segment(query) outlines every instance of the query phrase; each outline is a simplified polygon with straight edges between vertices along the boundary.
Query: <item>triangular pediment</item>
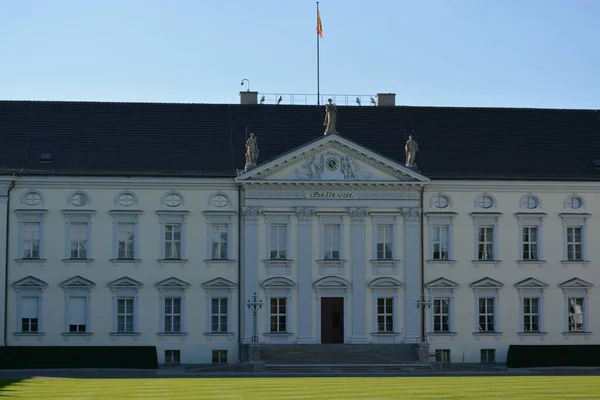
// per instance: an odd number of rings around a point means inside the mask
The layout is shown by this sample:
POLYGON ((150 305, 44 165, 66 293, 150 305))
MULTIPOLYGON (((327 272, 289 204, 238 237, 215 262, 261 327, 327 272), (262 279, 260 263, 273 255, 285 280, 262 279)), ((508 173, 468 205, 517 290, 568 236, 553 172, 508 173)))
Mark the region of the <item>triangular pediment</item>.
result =
POLYGON ((424 285, 429 289, 453 289, 459 287, 459 284, 446 278, 440 277, 424 285))
POLYGON ((324 136, 277 157, 239 175, 236 180, 240 182, 250 182, 263 181, 273 183, 299 182, 303 181, 340 182, 382 182, 420 185, 428 183, 429 179, 412 169, 362 146, 340 135, 334 134, 324 136))
POLYGON ((80 276, 75 276, 60 283, 59 286, 63 288, 91 288, 95 287, 95 283, 91 281, 80 276))
POLYGON ((32 276, 28 276, 24 278, 15 282, 14 282, 12 286, 17 289, 28 288, 40 288, 40 289, 44 288, 48 286, 47 283, 39 279, 32 276))
POLYGON ((107 286, 111 288, 138 288, 143 286, 143 284, 131 278, 127 277, 123 277, 108 283, 107 286))
POLYGON ((399 288, 403 286, 402 282, 399 281, 393 278, 387 277, 382 277, 373 280, 367 285, 372 289, 397 288, 399 288))
POLYGON ((481 279, 472 283, 471 283, 470 287, 475 289, 496 288, 496 289, 500 288, 504 286, 504 284, 498 281, 488 277, 481 279))
POLYGON ((155 284, 156 287, 160 289, 170 289, 168 288, 177 289, 183 289, 189 287, 190 285, 189 283, 174 277, 172 277, 161 281, 155 284))
POLYGON ((548 287, 549 285, 544 282, 541 281, 532 277, 526 279, 515 284, 515 287, 522 289, 530 288, 531 289, 543 289, 548 287))
POLYGON ((593 287, 593 284, 579 278, 573 278, 560 284, 558 286, 563 289, 568 288, 589 288, 593 287))
POLYGON ((233 282, 226 279, 220 277, 206 282, 202 284, 203 287, 209 289, 221 289, 219 288, 228 289, 232 289, 237 287, 237 284, 233 282))
POLYGON ((317 281, 312 285, 316 288, 347 288, 352 285, 346 280, 342 278, 338 277, 328 276, 330 277, 325 277, 317 281))
POLYGON ((281 277, 276 277, 265 280, 261 285, 264 288, 292 288, 296 286, 294 282, 289 279, 281 277))

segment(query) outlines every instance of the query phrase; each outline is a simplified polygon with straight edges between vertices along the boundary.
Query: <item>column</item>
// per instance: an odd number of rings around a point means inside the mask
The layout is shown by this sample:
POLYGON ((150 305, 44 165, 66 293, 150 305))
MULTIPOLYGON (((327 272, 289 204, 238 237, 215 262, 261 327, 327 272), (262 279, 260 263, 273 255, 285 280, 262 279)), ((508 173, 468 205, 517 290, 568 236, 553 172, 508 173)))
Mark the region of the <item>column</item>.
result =
POLYGON ((240 305, 244 323, 243 326, 243 343, 250 343, 253 332, 253 321, 252 312, 246 306, 246 301, 251 299, 252 294, 259 291, 258 280, 259 247, 258 240, 258 225, 260 212, 260 208, 256 207, 244 207, 242 211, 244 219, 244 256, 242 268, 243 268, 243 289, 241 294, 240 305))
POLYGON ((420 219, 421 209, 415 208, 408 208, 401 210, 404 217, 404 267, 405 275, 404 279, 405 297, 405 343, 418 343, 420 340, 420 311, 416 306, 417 299, 419 300, 421 292, 420 269, 420 219))
POLYGON ((352 314, 351 318, 352 324, 352 330, 351 343, 368 343, 366 332, 367 323, 366 316, 366 282, 365 275, 366 245, 365 220, 367 208, 350 208, 349 213, 351 217, 351 249, 350 254, 351 258, 352 296, 352 314))
POLYGON ((313 217, 315 212, 314 208, 306 207, 297 207, 296 212, 298 220, 298 255, 297 259, 298 277, 298 303, 297 307, 298 313, 298 336, 297 343, 302 344, 315 343, 313 335, 313 279, 312 275, 313 267, 313 217))

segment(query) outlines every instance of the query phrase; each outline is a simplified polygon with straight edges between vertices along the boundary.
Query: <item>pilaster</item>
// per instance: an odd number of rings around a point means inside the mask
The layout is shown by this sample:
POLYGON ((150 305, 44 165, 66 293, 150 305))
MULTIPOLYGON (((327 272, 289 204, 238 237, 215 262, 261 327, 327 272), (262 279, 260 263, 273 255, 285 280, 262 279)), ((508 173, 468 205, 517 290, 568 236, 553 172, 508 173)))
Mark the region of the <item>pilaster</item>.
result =
POLYGON ((315 209, 311 207, 296 207, 296 213, 298 220, 298 262, 297 266, 298 270, 298 338, 297 342, 300 344, 315 343, 313 332, 313 292, 312 281, 313 259, 313 251, 312 247, 313 239, 313 217, 315 213, 315 209))
POLYGON ((417 208, 403 208, 402 213, 404 220, 404 267, 405 275, 404 280, 405 286, 405 342, 410 343, 418 343, 420 339, 420 310, 415 306, 420 297, 421 286, 420 275, 420 222, 421 209, 417 208))
POLYGON ((352 312, 351 316, 352 324, 352 330, 351 343, 368 343, 366 332, 367 323, 366 318, 366 281, 365 277, 366 263, 366 243, 365 220, 367 212, 367 208, 350 208, 348 211, 352 219, 351 226, 351 265, 352 287, 352 312))
POLYGON ((244 316, 243 333, 243 343, 250 343, 252 338, 253 330, 253 319, 250 314, 251 312, 245 307, 245 303, 254 292, 258 292, 259 287, 258 282, 259 242, 258 241, 259 235, 258 231, 259 217, 261 211, 259 207, 244 207, 242 213, 244 220, 244 250, 243 275, 244 279, 241 302, 242 311, 244 316))

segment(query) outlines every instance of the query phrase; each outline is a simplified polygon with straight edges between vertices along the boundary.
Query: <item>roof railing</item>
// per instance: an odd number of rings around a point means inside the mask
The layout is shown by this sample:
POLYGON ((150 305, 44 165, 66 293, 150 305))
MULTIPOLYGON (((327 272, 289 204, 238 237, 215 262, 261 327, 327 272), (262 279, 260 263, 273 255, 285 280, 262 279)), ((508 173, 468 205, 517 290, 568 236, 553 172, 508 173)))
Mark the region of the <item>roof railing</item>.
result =
POLYGON ((335 105, 346 106, 376 106, 376 95, 362 95, 340 94, 322 94, 318 96, 315 94, 299 94, 277 93, 258 93, 259 104, 272 104, 295 105, 325 105, 330 97, 335 105), (320 98, 320 102, 316 101, 320 98))

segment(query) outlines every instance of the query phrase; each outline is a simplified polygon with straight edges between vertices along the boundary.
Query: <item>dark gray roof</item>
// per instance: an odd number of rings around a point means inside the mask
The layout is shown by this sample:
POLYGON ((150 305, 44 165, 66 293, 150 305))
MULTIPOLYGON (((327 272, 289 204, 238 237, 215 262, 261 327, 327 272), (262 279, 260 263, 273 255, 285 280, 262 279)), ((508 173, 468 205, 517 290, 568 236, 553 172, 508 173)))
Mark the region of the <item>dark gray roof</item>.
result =
MULTIPOLYGON (((231 177, 244 166, 244 146, 246 131, 257 134, 262 163, 323 135, 324 108, 315 106, 70 102, 18 101, 0 101, 0 173, 92 175, 169 176, 212 176, 231 177), (53 162, 40 162, 41 153, 51 153, 53 162)), ((404 162, 404 142, 411 133, 419 144, 418 165, 423 174, 434 179, 533 179, 600 180, 600 171, 593 165, 593 160, 600 160, 600 112, 591 110, 425 107, 398 106, 394 107, 338 107, 338 130, 341 135, 399 162, 404 162)))

